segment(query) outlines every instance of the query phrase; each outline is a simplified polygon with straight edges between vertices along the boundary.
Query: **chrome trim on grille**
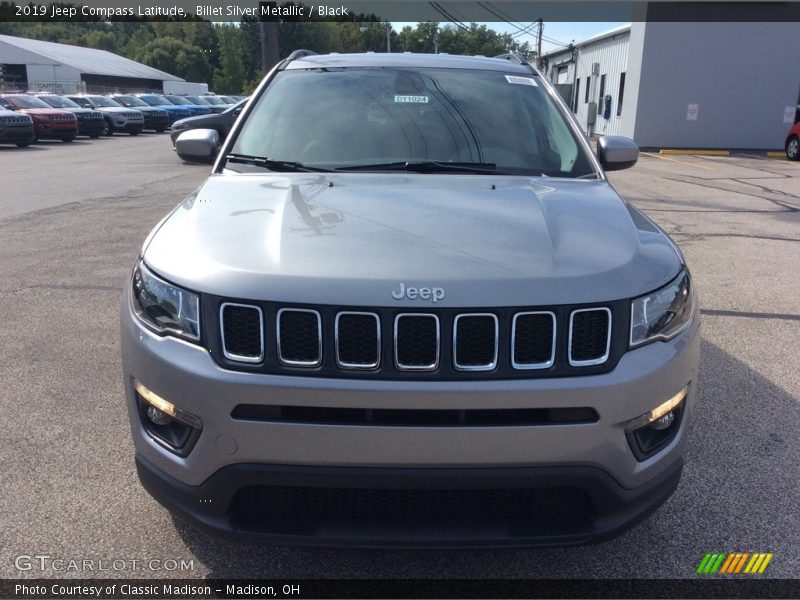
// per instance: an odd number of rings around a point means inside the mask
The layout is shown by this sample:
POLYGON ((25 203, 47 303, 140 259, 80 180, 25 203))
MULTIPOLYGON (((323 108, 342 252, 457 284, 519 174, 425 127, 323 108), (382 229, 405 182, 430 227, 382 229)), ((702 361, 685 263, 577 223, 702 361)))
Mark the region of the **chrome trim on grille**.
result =
POLYGON ((395 316, 393 331, 393 340, 395 364, 398 370, 411 371, 432 371, 437 369, 439 365, 440 355, 441 336, 440 323, 438 316, 430 313, 400 313, 395 316), (419 317, 434 318, 436 325, 436 347, 435 362, 428 365, 403 365, 398 359, 398 323, 400 319, 407 317, 419 317))
POLYGON ((335 320, 335 354, 337 366, 347 369, 357 369, 368 370, 377 368, 380 364, 381 360, 381 348, 382 344, 381 337, 381 329, 380 318, 378 314, 370 312, 346 311, 337 313, 335 320), (349 316, 347 315, 368 316, 373 317, 375 321, 377 335, 376 362, 368 364, 352 363, 348 363, 340 360, 339 353, 339 320, 342 315, 349 316))
POLYGON ((491 313, 464 313, 456 316, 453 325, 453 338, 452 342, 453 364, 455 369, 461 371, 488 371, 496 368, 498 359, 499 329, 499 322, 497 316, 491 313), (458 362, 457 350, 458 328, 459 320, 463 317, 491 317, 494 322, 494 353, 492 362, 482 365, 460 365, 458 362))
POLYGON ((519 370, 525 370, 544 369, 552 367, 555 363, 556 344, 557 334, 557 321, 555 313, 548 311, 530 311, 528 312, 521 312, 514 315, 512 323, 511 346, 511 363, 513 368, 519 370), (552 334, 550 360, 540 363, 524 363, 516 361, 515 348, 517 318, 521 316, 528 316, 531 315, 549 315, 552 320, 553 331, 552 334))
POLYGON ((312 367, 317 367, 321 365, 322 361, 322 325, 320 313, 317 310, 305 309, 283 308, 277 311, 276 322, 276 333, 277 355, 280 362, 285 365, 289 366, 312 367), (315 361, 301 361, 284 359, 281 350, 281 315, 286 312, 298 312, 311 313, 315 315, 317 320, 318 350, 318 359, 315 361))
POLYGON ((570 314, 569 331, 567 343, 568 361, 570 366, 588 366, 602 364, 608 360, 610 353, 610 347, 612 327, 612 315, 610 309, 603 307, 596 307, 594 308, 578 309, 571 312, 570 314), (605 353, 600 358, 580 361, 574 361, 572 358, 572 345, 573 323, 574 316, 579 313, 588 312, 599 312, 607 312, 608 318, 608 323, 605 353))
POLYGON ((223 354, 227 359, 239 362, 250 363, 259 363, 263 361, 265 353, 264 350, 264 325, 263 312, 260 306, 245 304, 226 302, 221 304, 219 315, 221 339, 223 354), (225 343, 224 316, 224 309, 228 306, 239 307, 257 310, 259 315, 259 327, 260 353, 258 357, 243 356, 234 354, 227 351, 225 343))

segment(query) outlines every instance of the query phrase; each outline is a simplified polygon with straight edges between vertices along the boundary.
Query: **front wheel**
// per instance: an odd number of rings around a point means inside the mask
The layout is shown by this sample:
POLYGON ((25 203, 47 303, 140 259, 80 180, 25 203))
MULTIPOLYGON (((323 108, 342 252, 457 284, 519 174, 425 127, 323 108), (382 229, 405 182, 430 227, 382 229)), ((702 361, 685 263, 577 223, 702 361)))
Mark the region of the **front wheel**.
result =
POLYGON ((31 142, 17 142, 16 145, 19 148, 24 148, 29 146, 31 142))
POLYGON ((129 132, 130 136, 135 136, 139 135, 140 131, 133 131, 129 132))
POLYGON ((109 121, 105 121, 103 130, 102 135, 107 136, 113 136, 114 132, 113 126, 109 121))
POLYGON ((68 143, 70 143, 74 141, 75 140, 75 136, 74 135, 70 136, 69 135, 61 138, 63 142, 68 143))
POLYGON ((785 148, 786 155, 789 160, 796 161, 800 160, 800 139, 797 135, 793 135, 787 140, 785 148))

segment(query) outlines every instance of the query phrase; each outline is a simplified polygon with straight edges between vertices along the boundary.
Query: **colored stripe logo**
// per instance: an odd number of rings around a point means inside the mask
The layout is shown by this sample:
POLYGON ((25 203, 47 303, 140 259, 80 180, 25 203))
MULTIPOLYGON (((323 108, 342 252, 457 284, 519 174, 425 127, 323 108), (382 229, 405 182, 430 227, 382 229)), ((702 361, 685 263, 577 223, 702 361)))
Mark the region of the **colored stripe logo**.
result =
POLYGON ((768 565, 773 557, 773 553, 756 553, 738 552, 736 553, 706 553, 696 570, 696 574, 763 574, 768 565))

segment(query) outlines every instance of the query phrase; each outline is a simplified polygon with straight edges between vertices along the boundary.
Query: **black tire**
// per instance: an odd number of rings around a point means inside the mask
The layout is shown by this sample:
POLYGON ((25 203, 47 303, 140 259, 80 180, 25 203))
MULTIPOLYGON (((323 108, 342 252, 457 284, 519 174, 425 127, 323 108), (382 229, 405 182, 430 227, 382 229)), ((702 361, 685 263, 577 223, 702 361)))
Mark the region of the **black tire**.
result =
POLYGON ((17 142, 16 145, 19 148, 23 148, 27 147, 32 143, 30 142, 17 142))
POLYGON ((800 139, 797 135, 793 135, 788 138, 786 143, 785 148, 786 155, 789 160, 796 161, 800 160, 800 139))
POLYGON ((61 138, 64 143, 72 143, 75 139, 76 136, 72 135, 68 135, 61 138))
POLYGON ((95 133, 88 136, 92 139, 98 139, 96 138, 100 137, 100 133, 95 133))
POLYGON ((165 129, 167 128, 158 128, 154 131, 156 131, 156 133, 162 133, 167 130, 165 129))
POLYGON ((113 136, 114 134, 114 128, 112 123, 111 123, 107 120, 105 120, 102 135, 107 136, 113 136))
POLYGON ((142 132, 138 131, 132 131, 128 133, 130 134, 128 135, 132 136, 136 136, 140 134, 142 132))

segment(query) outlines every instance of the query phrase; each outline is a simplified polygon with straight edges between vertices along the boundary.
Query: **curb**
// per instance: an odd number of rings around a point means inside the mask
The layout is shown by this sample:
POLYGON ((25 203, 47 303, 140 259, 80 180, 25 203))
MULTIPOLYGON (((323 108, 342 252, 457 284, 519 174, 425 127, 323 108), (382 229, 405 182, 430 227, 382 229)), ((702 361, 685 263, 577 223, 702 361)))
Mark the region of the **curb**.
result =
POLYGON ((728 150, 688 149, 661 149, 659 154, 670 155, 689 155, 712 156, 730 156, 731 152, 728 150))

